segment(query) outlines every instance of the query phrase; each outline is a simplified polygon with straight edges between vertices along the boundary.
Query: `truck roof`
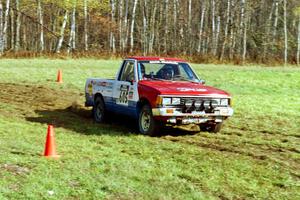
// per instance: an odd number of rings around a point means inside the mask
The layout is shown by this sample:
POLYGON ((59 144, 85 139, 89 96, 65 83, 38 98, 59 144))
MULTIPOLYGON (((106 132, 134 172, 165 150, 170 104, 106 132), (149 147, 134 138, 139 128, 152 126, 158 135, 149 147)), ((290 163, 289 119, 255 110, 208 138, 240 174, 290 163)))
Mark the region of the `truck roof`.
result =
POLYGON ((131 57, 127 57, 127 59, 134 59, 140 61, 158 61, 163 60, 167 61, 182 62, 188 62, 182 59, 176 58, 172 58, 158 57, 142 56, 129 56, 131 57))

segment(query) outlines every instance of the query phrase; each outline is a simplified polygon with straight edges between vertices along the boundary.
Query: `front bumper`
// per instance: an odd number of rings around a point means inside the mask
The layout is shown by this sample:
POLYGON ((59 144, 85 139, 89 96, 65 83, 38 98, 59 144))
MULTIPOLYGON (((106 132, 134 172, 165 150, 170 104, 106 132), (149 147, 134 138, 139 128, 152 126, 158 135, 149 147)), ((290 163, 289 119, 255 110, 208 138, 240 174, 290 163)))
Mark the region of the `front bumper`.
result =
POLYGON ((203 111, 194 111, 190 113, 184 113, 179 110, 181 109, 175 108, 153 108, 152 111, 154 118, 155 118, 166 121, 167 123, 176 124, 197 124, 204 123, 208 121, 221 122, 227 118, 232 116, 233 114, 233 109, 230 107, 218 107, 216 108, 215 108, 213 113, 206 113, 203 111))

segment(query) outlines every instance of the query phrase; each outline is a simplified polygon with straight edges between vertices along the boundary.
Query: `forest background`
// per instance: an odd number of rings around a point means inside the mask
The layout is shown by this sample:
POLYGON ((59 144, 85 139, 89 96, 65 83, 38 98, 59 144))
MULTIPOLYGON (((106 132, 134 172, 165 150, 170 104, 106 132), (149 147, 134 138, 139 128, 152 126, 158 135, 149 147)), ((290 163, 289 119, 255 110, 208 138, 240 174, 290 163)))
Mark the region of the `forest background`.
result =
POLYGON ((283 64, 300 64, 300 1, 296 0, 165 0, 68 0, 61 1, 50 0, 0 0, 0 57, 28 57, 44 55, 51 56, 58 56, 70 55, 74 57, 96 56, 94 57, 112 56, 116 57, 135 54, 185 57, 194 62, 229 62, 237 64, 250 63, 283 64))

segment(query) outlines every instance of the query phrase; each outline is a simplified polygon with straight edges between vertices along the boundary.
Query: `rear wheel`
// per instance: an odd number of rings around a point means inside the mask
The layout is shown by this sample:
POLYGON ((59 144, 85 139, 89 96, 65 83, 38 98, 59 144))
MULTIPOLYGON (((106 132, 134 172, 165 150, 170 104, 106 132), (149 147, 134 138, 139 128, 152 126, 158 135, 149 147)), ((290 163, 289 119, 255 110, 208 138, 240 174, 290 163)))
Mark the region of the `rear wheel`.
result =
POLYGON ((138 124, 140 133, 147 135, 153 136, 157 134, 159 132, 159 128, 161 127, 159 122, 154 120, 152 113, 151 107, 148 105, 144 105, 141 109, 140 114, 139 112, 138 124))
POLYGON ((96 97, 95 103, 93 109, 93 117, 95 122, 100 123, 104 122, 106 115, 105 106, 102 98, 99 96, 100 97, 96 97))
POLYGON ((210 123, 200 124, 200 129, 201 131, 205 131, 214 133, 218 133, 221 130, 222 126, 222 121, 220 124, 220 122, 218 123, 210 123))

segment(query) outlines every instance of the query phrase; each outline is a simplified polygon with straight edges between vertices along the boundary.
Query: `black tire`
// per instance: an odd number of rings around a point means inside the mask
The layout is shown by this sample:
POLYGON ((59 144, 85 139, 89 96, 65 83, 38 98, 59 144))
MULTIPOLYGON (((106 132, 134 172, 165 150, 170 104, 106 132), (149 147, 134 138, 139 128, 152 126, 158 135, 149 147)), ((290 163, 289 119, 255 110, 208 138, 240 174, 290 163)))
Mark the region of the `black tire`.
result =
POLYGON ((222 124, 224 123, 220 122, 222 123, 210 123, 200 124, 200 130, 203 131, 211 132, 212 133, 216 133, 220 132, 221 128, 222 130, 222 124))
POLYGON ((98 123, 102 123, 104 122, 106 118, 106 114, 105 105, 103 99, 99 96, 97 97, 96 98, 95 103, 93 109, 93 115, 94 121, 98 123))
POLYGON ((158 121, 154 120, 151 107, 147 104, 143 106, 142 107, 139 114, 138 123, 139 131, 140 133, 145 135, 154 136, 158 134, 161 127, 161 125, 158 121))

